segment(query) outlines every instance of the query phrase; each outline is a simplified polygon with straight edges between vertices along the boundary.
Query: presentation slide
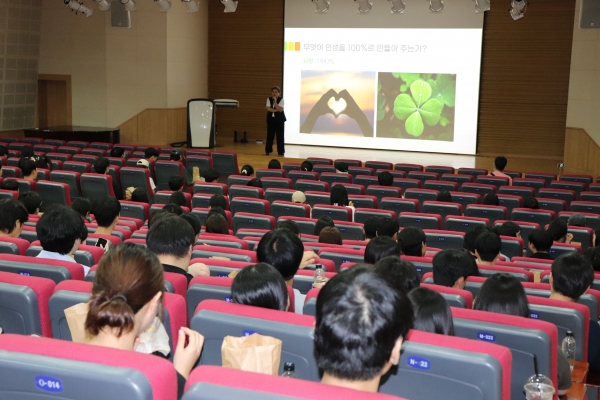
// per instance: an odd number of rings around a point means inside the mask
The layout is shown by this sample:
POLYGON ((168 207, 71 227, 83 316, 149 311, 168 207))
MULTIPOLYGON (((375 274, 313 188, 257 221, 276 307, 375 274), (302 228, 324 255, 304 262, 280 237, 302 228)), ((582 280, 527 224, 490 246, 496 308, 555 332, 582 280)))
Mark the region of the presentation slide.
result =
POLYGON ((437 29, 343 28, 285 28, 283 96, 285 100, 286 128, 286 143, 312 145, 465 154, 475 154, 476 145, 482 37, 482 29, 437 29))

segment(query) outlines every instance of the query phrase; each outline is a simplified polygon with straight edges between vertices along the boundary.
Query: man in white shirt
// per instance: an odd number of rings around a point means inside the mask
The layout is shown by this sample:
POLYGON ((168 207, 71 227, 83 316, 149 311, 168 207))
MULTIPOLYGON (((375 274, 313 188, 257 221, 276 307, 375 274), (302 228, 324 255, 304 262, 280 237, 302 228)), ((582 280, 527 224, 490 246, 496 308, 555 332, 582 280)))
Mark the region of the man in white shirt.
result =
MULTIPOLYGON (((145 168, 149 170, 150 164, 148 160, 144 159, 139 159, 136 164, 137 166, 138 167, 145 168)), ((154 182, 152 177, 149 177, 149 180, 152 191, 152 193, 153 195, 156 191, 156 186, 154 182)))
POLYGON ((284 101, 281 95, 281 91, 279 87, 273 87, 271 95, 266 101, 267 117, 267 139, 265 149, 266 155, 270 155, 273 150, 272 147, 275 135, 277 139, 277 151, 279 156, 283 156, 285 152, 284 143, 284 126, 286 119, 284 111, 284 101))

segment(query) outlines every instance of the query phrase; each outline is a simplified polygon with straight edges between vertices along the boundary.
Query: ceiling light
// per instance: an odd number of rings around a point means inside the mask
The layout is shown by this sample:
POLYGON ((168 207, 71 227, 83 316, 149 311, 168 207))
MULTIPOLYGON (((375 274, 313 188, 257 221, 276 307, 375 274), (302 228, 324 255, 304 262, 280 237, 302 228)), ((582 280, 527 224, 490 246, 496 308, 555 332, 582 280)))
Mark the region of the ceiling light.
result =
POLYGON ((390 1, 392 5, 391 10, 392 13, 403 13, 405 9, 405 5, 402 0, 388 0, 390 1))
POLYGON ((429 7, 430 11, 435 12, 440 12, 443 10, 444 6, 443 0, 429 0, 430 4, 429 7))
POLYGON ((64 0, 64 4, 66 5, 73 10, 76 14, 79 12, 83 13, 88 17, 89 17, 93 14, 93 10, 92 9, 87 7, 81 3, 75 0, 64 0))
POLYGON ((368 13, 372 8, 372 3, 371 3, 367 0, 355 0, 356 3, 357 1, 359 5, 358 10, 361 13, 368 13))
POLYGON ((154 0, 155 3, 160 7, 160 11, 163 12, 167 12, 171 7, 171 3, 167 0, 154 0))
POLYGON ((97 4, 99 9, 102 11, 107 11, 110 7, 110 2, 109 4, 107 0, 95 0, 97 4))
POLYGON ((330 4, 330 2, 325 0, 312 0, 316 7, 316 11, 320 13, 325 13, 329 10, 330 4))
POLYGON ((192 13, 197 12, 199 8, 199 4, 197 1, 191 0, 182 0, 182 2, 186 5, 188 14, 189 13, 192 13))
POLYGON ((490 9, 490 0, 475 0, 475 9, 477 13, 482 12, 489 11, 490 9))
POLYGON ((135 11, 136 9, 136 5, 134 1, 132 0, 120 0, 120 1, 125 7, 128 11, 135 11))
POLYGON ((526 11, 527 6, 528 4, 526 0, 512 0, 511 5, 512 9, 508 10, 511 16, 515 21, 523 17, 526 11))
POLYGON ((237 1, 229 0, 218 0, 224 5, 225 9, 224 12, 228 13, 231 12, 235 12, 237 7, 238 3, 237 1))

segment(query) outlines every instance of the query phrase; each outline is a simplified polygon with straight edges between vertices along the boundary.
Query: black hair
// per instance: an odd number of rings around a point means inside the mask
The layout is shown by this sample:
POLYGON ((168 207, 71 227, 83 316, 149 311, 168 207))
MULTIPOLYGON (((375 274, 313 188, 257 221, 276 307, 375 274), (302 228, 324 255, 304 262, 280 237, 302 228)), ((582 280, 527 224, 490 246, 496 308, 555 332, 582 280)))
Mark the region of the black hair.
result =
POLYGON ((585 216, 582 214, 578 213, 574 213, 569 217, 568 221, 568 225, 571 226, 575 226, 586 227, 586 223, 585 216))
POLYGON ((413 227, 407 227, 402 229, 398 235, 398 241, 403 255, 409 256, 422 257, 423 255, 423 244, 426 243, 426 236, 424 232, 420 229, 413 227))
POLYGON ((333 205, 344 206, 348 206, 349 204, 348 196, 346 188, 340 184, 334 184, 331 190, 330 199, 330 204, 333 205))
POLYGON ((92 212, 93 205, 91 200, 87 198, 82 197, 78 197, 74 199, 73 199, 70 207, 80 214, 82 218, 85 218, 88 214, 92 212))
POLYGON ((589 261, 592 266, 595 272, 596 271, 600 272, 600 248, 596 247, 590 247, 583 252, 583 256, 589 261))
POLYGON ((484 231, 478 236, 476 240, 475 249, 482 261, 489 262, 494 261, 499 254, 501 250, 502 243, 500 238, 495 232, 484 231))
POLYGON ((11 198, 6 198, 1 200, 0 201, 0 231, 11 234, 15 228, 17 221, 22 225, 28 221, 29 215, 28 211, 23 204, 11 198))
POLYGON ((42 169, 51 169, 52 166, 51 161, 47 156, 35 155, 34 157, 35 163, 37 168, 42 169))
POLYGON ((268 169, 281 169, 281 164, 277 159, 273 159, 269 161, 268 165, 268 169))
POLYGON ((41 243, 42 247, 45 251, 53 252, 61 254, 69 254, 73 248, 78 238, 83 242, 87 236, 87 229, 80 215, 76 211, 69 207, 62 205, 55 204, 48 207, 36 225, 36 230, 37 236, 41 243))
POLYGON ((121 147, 114 147, 111 149, 110 156, 112 157, 121 158, 125 153, 125 149, 121 147))
POLYGON ((300 238, 287 229, 276 229, 265 234, 261 239, 256 249, 258 261, 270 264, 278 270, 286 281, 293 279, 300 266, 304 252, 304 248, 300 238))
POLYGON ((389 217, 380 217, 378 221, 377 228, 377 236, 387 236, 391 238, 395 235, 397 235, 399 230, 399 224, 397 220, 389 217))
POLYGON ((494 193, 489 193, 484 196, 484 198, 482 204, 487 205, 499 206, 499 200, 498 196, 494 193))
POLYGON ((452 202, 452 197, 449 191, 445 190, 441 190, 438 194, 436 200, 436 201, 443 202, 452 202))
POLYGON ((185 181, 183 177, 179 175, 173 175, 169 177, 168 184, 171 191, 178 191, 184 187, 185 183, 185 181))
POLYGON ((227 200, 224 196, 219 194, 214 194, 209 200, 209 206, 210 208, 217 207, 221 207, 224 211, 227 207, 227 200))
POLYGON ((93 200, 93 213, 95 218, 97 222, 99 227, 109 227, 120 214, 121 210, 120 203, 115 197, 107 196, 93 200))
POLYGON ((173 203, 168 203, 162 208, 166 211, 167 211, 172 214, 179 216, 183 213, 183 209, 177 204, 173 203))
POLYGON ((213 215, 220 215, 227 219, 227 215, 221 206, 215 206, 210 208, 207 214, 206 219, 210 218, 213 215))
POLYGON ((507 164, 507 160, 505 157, 501 156, 495 158, 494 164, 497 170, 502 171, 504 170, 507 164))
POLYGON ((305 171, 309 172, 313 171, 313 165, 310 161, 306 160, 302 162, 300 168, 301 171, 305 171))
POLYGON ((365 249, 364 258, 364 262, 368 264, 374 264, 381 259, 388 256, 396 256, 399 258, 401 253, 400 248, 398 242, 391 238, 386 236, 379 236, 369 241, 365 249))
POLYGON ((154 223, 158 222, 161 219, 167 217, 173 216, 173 214, 172 214, 166 210, 162 209, 157 209, 159 210, 151 210, 148 221, 148 229, 151 229, 154 223))
POLYGON ((133 192, 132 191, 131 201, 136 202, 137 202, 149 203, 149 200, 147 192, 144 188, 138 187, 139 188, 135 188, 133 192))
POLYGON ((334 166, 339 172, 346 173, 348 172, 348 164, 342 161, 336 161, 334 164, 334 166))
POLYGON ((442 286, 453 287, 456 282, 459 278, 466 278, 470 276, 475 276, 479 275, 477 264, 471 254, 466 249, 445 249, 436 254, 433 259, 433 275, 434 283, 442 286))
POLYGON ((159 152, 157 148, 149 147, 144 151, 145 155, 145 158, 148 159, 152 157, 159 157, 159 152))
POLYGON ((300 235, 300 228, 298 224, 294 221, 293 220, 285 219, 278 223, 278 228, 281 229, 287 229, 289 230, 296 235, 300 235))
POLYGON ((333 220, 329 216, 325 215, 322 215, 317 221, 315 225, 313 235, 318 236, 319 236, 320 232, 324 227, 328 226, 332 227, 336 225, 335 224, 333 220))
POLYGON ((27 210, 28 214, 36 214, 41 206, 42 202, 42 198, 37 192, 29 191, 30 192, 21 193, 18 200, 20 202, 24 205, 27 210))
POLYGON ((37 166, 35 162, 28 158, 23 158, 19 160, 19 168, 21 169, 23 177, 26 177, 31 175, 37 168, 37 166))
POLYGON ((465 233, 463 244, 463 248, 473 253, 475 252, 475 248, 477 237, 482 233, 486 231, 491 231, 490 227, 484 226, 477 226, 472 228, 465 233))
POLYGON ((547 230, 552 237, 553 241, 560 242, 564 242, 568 231, 568 227, 566 222, 560 219, 556 219, 549 224, 547 230))
POLYGON ((363 381, 372 379, 380 374, 383 368, 389 360, 398 339, 406 336, 413 323, 413 312, 410 302, 404 293, 392 287, 390 282, 375 272, 363 267, 353 267, 338 274, 321 289, 317 298, 316 311, 316 320, 314 332, 314 356, 319 369, 337 378, 352 381, 363 381))
POLYGON ((451 312, 447 302, 441 294, 428 288, 420 287, 409 292, 408 296, 412 304, 414 318, 413 329, 421 331, 450 336, 454 336, 454 326, 451 312))
POLYGON ((212 182, 218 181, 219 176, 220 178, 220 174, 217 170, 210 168, 209 167, 202 175, 203 179, 204 177, 205 182, 211 183, 212 182))
POLYGON ((184 212, 184 213, 180 215, 180 217, 190 224, 190 225, 194 231, 195 235, 196 236, 200 234, 201 230, 201 222, 198 216, 190 212, 184 212))
POLYGON ((590 288, 594 280, 594 271, 589 260, 579 253, 574 252, 570 252, 557 257, 552 264, 551 271, 553 283, 552 290, 576 301, 590 288))
POLYGON ((498 226, 498 233, 500 236, 504 236, 517 237, 517 235, 521 230, 520 226, 512 221, 508 221, 503 223, 499 228, 498 226))
POLYGON ((218 214, 214 214, 207 218, 205 222, 206 233, 213 233, 229 235, 229 227, 227 219, 222 216, 218 214))
POLYGON ((173 161, 177 161, 182 162, 184 157, 184 154, 182 149, 180 148, 173 148, 170 154, 170 160, 173 161))
POLYGON ((7 149, 4 145, 0 145, 0 156, 6 156, 8 155, 8 151, 7 149))
POLYGON ((32 147, 29 145, 25 145, 20 149, 21 157, 24 158, 31 158, 34 156, 34 152, 32 147))
POLYGON ((533 245, 537 252, 548 252, 553 245, 553 241, 552 236, 548 231, 541 229, 533 229, 530 233, 528 237, 529 243, 533 245))
POLYGON ((288 306, 288 292, 286 284, 282 276, 277 269, 266 263, 259 263, 257 264, 248 266, 240 270, 234 279, 231 288, 232 301, 235 303, 282 311, 286 311, 288 306))
POLYGON ((598 247, 600 244, 600 229, 595 229, 594 232, 595 237, 593 245, 594 247, 598 247))
POLYGON ((492 312, 503 314, 512 315, 529 318, 529 307, 525 291, 522 284, 513 276, 507 273, 497 273, 486 279, 481 287, 479 293, 476 298, 473 307, 476 310, 492 312))
POLYGON ((410 292, 411 290, 420 286, 420 277, 412 263, 408 261, 399 259, 401 258, 393 255, 384 257, 375 263, 375 271, 385 276, 394 281, 394 286, 397 288, 402 290, 406 293, 410 292))
POLYGON ((260 188, 262 188, 263 187, 262 182, 261 180, 257 178, 254 178, 249 181, 248 180, 247 186, 255 187, 260 188))
POLYGON ((178 191, 174 191, 171 195, 169 199, 169 203, 176 204, 180 206, 187 206, 187 200, 183 192, 178 191))
POLYGON ((250 176, 254 175, 254 168, 250 165, 244 165, 240 171, 240 175, 246 176, 250 176))
POLYGON ((523 202, 523 208, 535 209, 539 209, 540 208, 537 199, 536 199, 532 197, 527 197, 529 198, 525 198, 523 202))
POLYGON ((1 182, 0 187, 1 189, 6 190, 15 191, 19 192, 19 184, 17 180, 15 179, 5 179, 1 182))
POLYGON ((94 162, 93 167, 96 173, 101 174, 106 174, 107 168, 109 168, 110 163, 108 159, 102 156, 99 156, 94 162))
POLYGON ((383 171, 379 173, 378 177, 378 181, 379 185, 384 186, 392 186, 393 182, 393 176, 390 172, 386 171, 383 171))
POLYGON ((171 216, 163 216, 159 219, 154 221, 147 234, 146 243, 147 247, 153 252, 158 255, 170 255, 179 258, 183 258, 187 256, 191 247, 195 241, 195 234, 193 228, 188 224, 183 222, 179 217, 173 215, 171 216))
POLYGON ((372 239, 376 237, 377 235, 377 227, 379 223, 379 217, 374 216, 370 216, 364 221, 363 225, 365 233, 365 238, 368 239, 372 239))

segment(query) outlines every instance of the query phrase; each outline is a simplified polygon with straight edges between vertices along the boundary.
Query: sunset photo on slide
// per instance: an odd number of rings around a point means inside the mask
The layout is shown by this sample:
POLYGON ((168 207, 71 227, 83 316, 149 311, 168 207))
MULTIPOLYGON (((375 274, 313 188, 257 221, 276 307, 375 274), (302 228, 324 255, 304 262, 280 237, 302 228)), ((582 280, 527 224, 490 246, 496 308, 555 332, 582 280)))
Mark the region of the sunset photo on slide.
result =
POLYGON ((345 136, 372 137, 375 120, 375 88, 377 76, 375 72, 325 71, 301 71, 301 90, 300 133, 313 133, 345 136))

